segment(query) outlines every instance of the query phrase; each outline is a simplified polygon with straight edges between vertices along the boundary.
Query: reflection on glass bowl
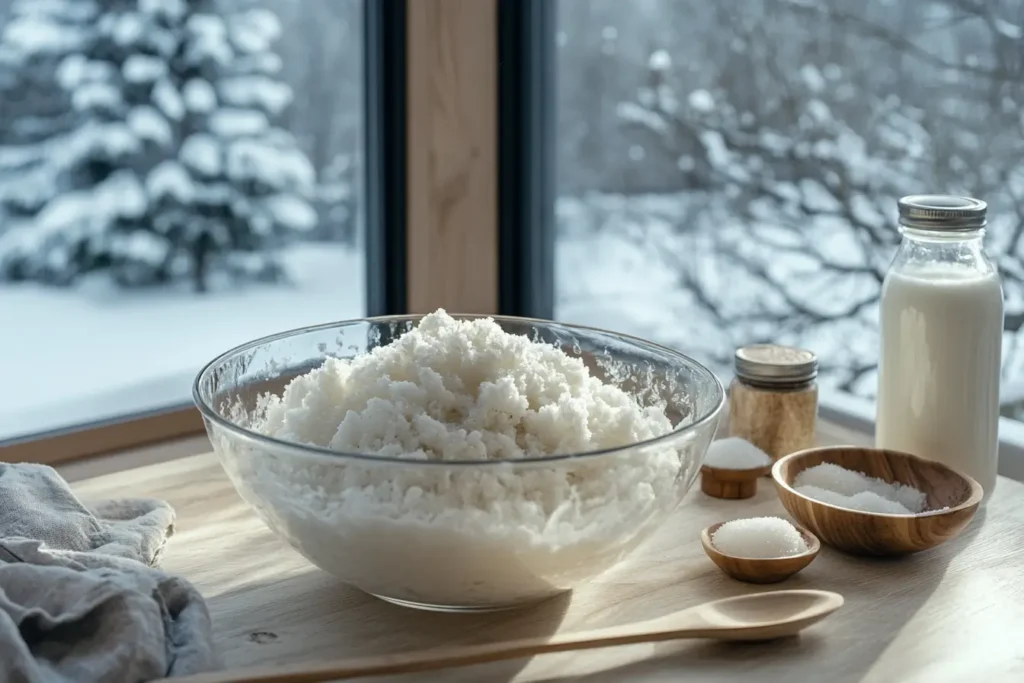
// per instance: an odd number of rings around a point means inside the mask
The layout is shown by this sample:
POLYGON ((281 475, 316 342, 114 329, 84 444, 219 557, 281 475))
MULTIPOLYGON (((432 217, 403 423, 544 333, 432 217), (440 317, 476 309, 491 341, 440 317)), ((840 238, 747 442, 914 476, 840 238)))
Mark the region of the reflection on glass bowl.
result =
POLYGON ((501 609, 533 602, 570 590, 618 563, 667 519, 693 483, 715 431, 725 394, 714 373, 682 354, 642 340, 602 330, 522 318, 490 317, 506 332, 560 347, 565 353, 582 359, 592 375, 623 390, 642 407, 658 407, 670 418, 671 431, 645 441, 597 451, 507 460, 462 461, 414 460, 340 451, 276 439, 260 428, 265 394, 279 395, 290 380, 320 366, 328 357, 351 358, 393 341, 418 325, 421 315, 356 320, 300 329, 256 340, 221 355, 199 372, 193 392, 217 456, 240 495, 270 528, 314 564, 366 592, 392 602, 428 609, 471 611, 501 609))

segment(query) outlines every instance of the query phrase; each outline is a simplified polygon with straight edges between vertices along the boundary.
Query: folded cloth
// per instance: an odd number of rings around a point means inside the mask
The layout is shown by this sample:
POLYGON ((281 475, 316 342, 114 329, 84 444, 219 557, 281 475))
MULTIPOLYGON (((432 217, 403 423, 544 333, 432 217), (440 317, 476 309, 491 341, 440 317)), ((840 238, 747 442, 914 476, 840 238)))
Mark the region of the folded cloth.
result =
POLYGON ((50 467, 28 464, 0 464, 0 681, 14 683, 139 683, 162 677, 190 674, 217 668, 210 618, 202 597, 189 582, 151 567, 158 561, 173 526, 174 511, 166 502, 150 499, 129 499, 100 502, 89 507, 80 502, 57 472, 50 467))

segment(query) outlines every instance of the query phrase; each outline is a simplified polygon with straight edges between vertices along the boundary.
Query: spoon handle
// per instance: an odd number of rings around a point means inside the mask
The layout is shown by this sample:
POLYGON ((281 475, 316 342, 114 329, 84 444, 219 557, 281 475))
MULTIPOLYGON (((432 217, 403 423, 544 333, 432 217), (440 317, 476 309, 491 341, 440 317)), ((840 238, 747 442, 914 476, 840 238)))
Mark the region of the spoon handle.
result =
POLYGON ((351 658, 329 662, 286 667, 268 666, 242 670, 210 673, 172 679, 175 683, 312 683, 384 675, 413 673, 479 664, 549 653, 688 638, 711 637, 718 631, 707 625, 689 609, 667 617, 623 626, 617 626, 580 632, 518 639, 500 642, 416 651, 407 653, 351 658), (671 618, 671 628, 658 628, 661 624, 669 627, 671 618))

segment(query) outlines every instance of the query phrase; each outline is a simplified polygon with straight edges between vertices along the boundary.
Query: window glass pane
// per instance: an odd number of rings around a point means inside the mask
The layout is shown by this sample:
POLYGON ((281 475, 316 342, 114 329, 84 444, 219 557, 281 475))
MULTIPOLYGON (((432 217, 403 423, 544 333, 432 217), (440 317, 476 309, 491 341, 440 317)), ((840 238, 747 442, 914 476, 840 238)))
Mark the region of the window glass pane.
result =
POLYGON ((202 364, 218 353, 252 338, 295 327, 365 314, 360 181, 362 72, 362 0, 0 0, 0 359, 4 391, 0 401, 0 439, 191 402, 190 382, 202 364))
POLYGON ((632 332, 690 352, 729 377, 734 347, 752 341, 772 341, 805 346, 819 352, 827 387, 870 399, 875 395, 880 284, 898 242, 895 200, 908 193, 947 192, 977 196, 990 203, 987 248, 1002 270, 1006 300, 1004 415, 1024 416, 1024 358, 1019 344, 1024 301, 1021 285, 1024 208, 1022 39, 1024 35, 1024 4, 1021 0, 900 2, 896 0, 705 2, 698 0, 558 0, 558 226, 556 256, 556 314, 561 319, 632 332))

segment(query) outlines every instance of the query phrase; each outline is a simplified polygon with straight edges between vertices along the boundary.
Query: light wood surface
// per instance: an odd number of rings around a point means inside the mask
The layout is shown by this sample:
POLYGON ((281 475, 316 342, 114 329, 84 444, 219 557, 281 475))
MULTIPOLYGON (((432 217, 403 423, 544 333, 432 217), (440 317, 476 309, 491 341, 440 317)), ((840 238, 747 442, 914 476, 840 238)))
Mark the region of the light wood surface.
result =
POLYGON ((796 555, 774 558, 760 558, 740 557, 727 554, 715 547, 713 541, 714 534, 725 522, 718 522, 704 529, 701 533, 701 544, 708 557, 724 572, 733 578, 750 583, 761 584, 777 583, 789 578, 805 568, 814 560, 820 551, 820 541, 809 531, 795 524, 807 547, 806 551, 796 555))
MULTIPOLYGON (((577 653, 561 653, 440 672, 435 676, 413 675, 371 679, 395 681, 584 681, 588 683, 696 680, 713 683, 749 679, 761 682, 904 683, 1024 681, 1024 485, 1001 478, 991 501, 962 536, 931 551, 894 560, 851 557, 825 547, 808 568, 776 587, 757 587, 727 578, 703 552, 699 539, 701 528, 737 517, 785 514, 772 486, 762 486, 755 497, 741 502, 708 498, 695 485, 673 519, 628 560, 584 588, 529 609, 485 615, 455 615, 423 613, 383 603, 346 586, 311 565, 272 535, 237 496, 213 455, 202 455, 77 482, 73 487, 84 497, 153 496, 169 500, 178 511, 177 529, 166 550, 163 568, 190 578, 208 599, 215 623, 217 645, 227 667, 313 662, 363 655, 400 653, 422 648, 476 644, 610 626, 660 616, 710 600, 776 588, 814 588, 839 592, 847 599, 844 608, 794 641, 739 646, 698 642, 641 644, 577 653)), ((823 443, 849 442, 856 435, 823 427, 823 443)))
MULTIPOLYGON (((418 673, 552 653, 694 638, 740 641, 776 639, 795 635, 841 608, 845 601, 837 592, 805 590, 785 590, 726 598, 647 620, 597 629, 463 646, 445 647, 407 653, 353 658, 317 665, 262 667, 247 670, 244 676, 247 683, 311 683, 327 679, 340 680, 396 673, 418 673)), ((177 679, 181 683, 234 683, 238 678, 231 672, 201 674, 177 679)))
POLYGON ((498 313, 497 236, 497 92, 496 88, 497 40, 496 0, 416 0, 408 2, 408 254, 407 293, 410 313, 428 313, 440 307, 460 313, 498 313))
MULTIPOLYGON (((983 493, 976 481, 939 463, 896 451, 849 446, 844 447, 816 448, 792 454, 781 459, 774 465, 772 472, 782 504, 793 518, 813 532, 826 544, 849 553, 872 555, 899 555, 927 550, 954 538, 963 531, 977 512, 983 493), (926 510, 934 511, 918 515, 899 515, 877 514, 841 508, 804 496, 792 487, 800 472, 823 463, 830 463, 889 482, 909 485, 926 494, 926 510)), ((1021 540, 1024 544, 1024 529, 1021 540)))

